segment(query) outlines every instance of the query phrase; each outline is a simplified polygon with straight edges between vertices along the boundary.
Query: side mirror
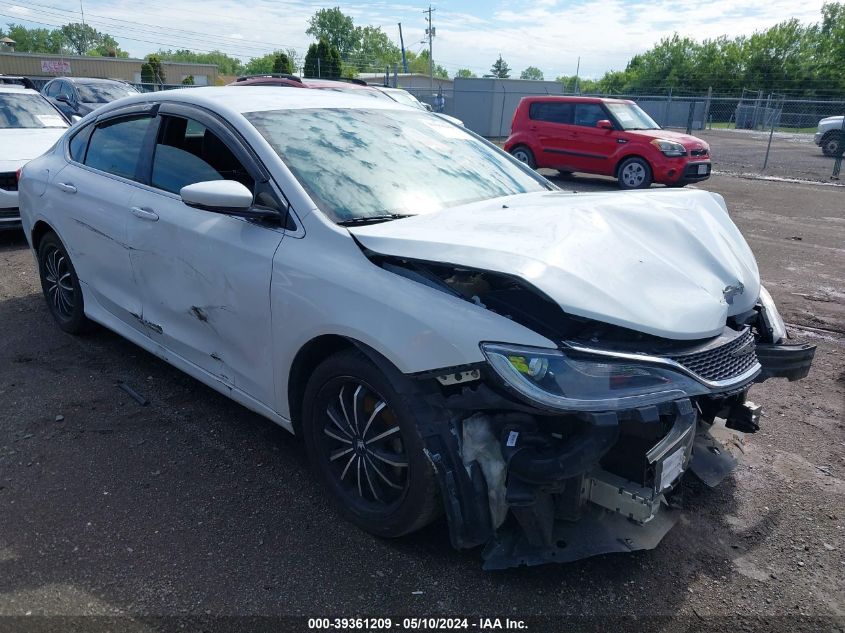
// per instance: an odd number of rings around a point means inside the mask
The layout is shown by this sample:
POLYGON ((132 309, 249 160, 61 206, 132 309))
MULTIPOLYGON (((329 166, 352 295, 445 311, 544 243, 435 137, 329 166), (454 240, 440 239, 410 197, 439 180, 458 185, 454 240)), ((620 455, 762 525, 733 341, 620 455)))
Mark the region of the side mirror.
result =
POLYGON ((422 104, 427 111, 432 112, 433 110, 432 106, 430 104, 422 102, 422 104))
POLYGON ((62 102, 67 104, 71 104, 71 100, 70 96, 64 93, 60 94, 55 97, 56 101, 62 102))
POLYGON ((185 186, 179 191, 183 203, 189 206, 213 212, 253 219, 279 219, 279 214, 273 210, 261 208, 253 208, 254 200, 252 192, 239 182, 231 180, 215 180, 200 182, 185 186))
POLYGON ((597 121, 596 127, 602 129, 613 130, 614 127, 611 121, 606 119, 597 121))

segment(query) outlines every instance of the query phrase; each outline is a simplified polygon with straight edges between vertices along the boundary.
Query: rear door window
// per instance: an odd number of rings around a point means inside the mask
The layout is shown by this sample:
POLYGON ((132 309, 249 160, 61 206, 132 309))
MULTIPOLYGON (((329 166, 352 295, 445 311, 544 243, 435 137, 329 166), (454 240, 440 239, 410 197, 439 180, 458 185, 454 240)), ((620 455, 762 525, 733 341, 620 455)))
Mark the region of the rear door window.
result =
POLYGON ((573 104, 569 103, 541 102, 535 102, 530 105, 529 112, 529 118, 533 120, 562 124, 571 124, 573 116, 573 104))
POLYGON ((148 116, 131 118, 123 118, 102 123, 95 128, 91 137, 85 159, 85 164, 90 167, 119 176, 130 179, 137 180, 137 170, 145 138, 153 119, 148 116))
POLYGON ((610 118, 601 106, 596 103, 583 103, 575 105, 575 125, 589 127, 595 127, 598 121, 610 118))

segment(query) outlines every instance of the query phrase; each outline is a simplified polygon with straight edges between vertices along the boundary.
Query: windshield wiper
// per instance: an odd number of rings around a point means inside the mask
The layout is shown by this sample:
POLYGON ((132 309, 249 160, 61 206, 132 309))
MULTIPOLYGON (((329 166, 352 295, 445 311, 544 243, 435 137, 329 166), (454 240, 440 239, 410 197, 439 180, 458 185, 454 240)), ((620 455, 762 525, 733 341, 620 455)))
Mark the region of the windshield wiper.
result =
POLYGON ((405 214, 385 214, 381 215, 377 215, 357 217, 339 221, 336 223, 342 226, 356 226, 369 224, 404 218, 411 217, 411 215, 405 214))

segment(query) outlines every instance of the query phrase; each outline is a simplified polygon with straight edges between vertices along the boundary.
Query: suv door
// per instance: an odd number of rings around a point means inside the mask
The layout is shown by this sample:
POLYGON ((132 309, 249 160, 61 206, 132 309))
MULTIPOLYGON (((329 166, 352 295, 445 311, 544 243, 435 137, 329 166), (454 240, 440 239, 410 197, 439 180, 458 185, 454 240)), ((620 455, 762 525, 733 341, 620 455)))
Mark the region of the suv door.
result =
POLYGON ((601 120, 614 120, 600 103, 579 103, 575 105, 573 125, 574 129, 572 150, 578 153, 580 161, 585 171, 589 171, 593 173, 613 175, 613 167, 612 160, 617 148, 617 139, 619 135, 617 131, 596 127, 597 122, 601 120))
POLYGON ((577 170, 577 157, 569 151, 573 137, 572 133, 573 103, 558 101, 536 101, 529 104, 528 119, 528 126, 541 150, 540 154, 535 159, 538 167, 545 167, 558 169, 577 170))
POLYGON ((140 330, 141 302, 132 274, 126 230, 132 199, 138 189, 138 167, 143 148, 152 129, 150 112, 139 113, 137 108, 123 114, 117 114, 82 129, 70 138, 70 162, 51 179, 51 185, 56 191, 53 197, 63 210, 59 232, 65 245, 69 248, 80 280, 86 287, 86 298, 92 297, 106 312, 140 330))
POLYGON ((181 187, 198 182, 227 179, 239 181, 253 191, 262 205, 281 211, 285 206, 237 136, 227 126, 206 112, 182 104, 162 104, 159 123, 147 176, 148 187, 133 199, 129 230, 132 267, 142 295, 144 321, 150 324, 149 336, 186 361, 212 375, 229 387, 240 390, 270 408, 274 405, 275 391, 271 346, 270 287, 273 257, 285 233, 280 222, 264 223, 188 206, 180 198, 181 187))

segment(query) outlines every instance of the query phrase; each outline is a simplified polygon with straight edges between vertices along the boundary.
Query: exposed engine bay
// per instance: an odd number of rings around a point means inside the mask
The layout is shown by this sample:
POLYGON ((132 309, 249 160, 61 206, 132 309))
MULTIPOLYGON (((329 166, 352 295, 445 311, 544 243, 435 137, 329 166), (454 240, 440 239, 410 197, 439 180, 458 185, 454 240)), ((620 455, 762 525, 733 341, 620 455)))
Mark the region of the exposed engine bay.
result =
POLYGON ((567 314, 559 305, 522 279, 484 271, 370 255, 372 260, 385 269, 477 305, 533 329, 559 344, 557 355, 481 344, 490 363, 450 369, 447 373, 419 376, 420 380, 436 379, 439 394, 429 399, 449 422, 422 429, 429 457, 439 478, 453 545, 458 548, 482 546, 485 569, 577 560, 596 554, 654 548, 678 519, 676 489, 688 469, 710 487, 719 484, 738 463, 730 449, 759 428, 761 407, 746 399, 753 383, 777 376, 797 381, 808 373, 815 349, 813 345, 791 343, 764 301, 745 313, 729 317, 721 334, 705 340, 685 341, 671 340, 567 314))

